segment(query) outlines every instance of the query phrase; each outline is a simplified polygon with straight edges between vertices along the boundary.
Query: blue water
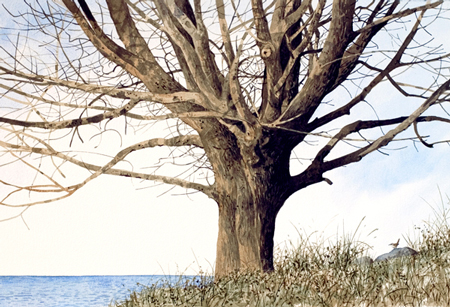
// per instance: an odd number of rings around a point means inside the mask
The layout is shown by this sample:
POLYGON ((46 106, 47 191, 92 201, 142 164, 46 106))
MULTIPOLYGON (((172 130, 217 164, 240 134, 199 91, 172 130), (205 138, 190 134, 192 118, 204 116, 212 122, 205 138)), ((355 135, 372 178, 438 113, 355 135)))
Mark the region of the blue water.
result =
MULTIPOLYGON (((143 285, 151 285, 156 283, 160 284, 162 280, 168 280, 168 277, 153 275, 148 276, 0 276, 0 307, 105 307, 112 302, 124 300, 129 295, 131 291, 142 289, 143 285)), ((176 282, 180 279, 176 276, 171 276, 169 281, 176 282)))

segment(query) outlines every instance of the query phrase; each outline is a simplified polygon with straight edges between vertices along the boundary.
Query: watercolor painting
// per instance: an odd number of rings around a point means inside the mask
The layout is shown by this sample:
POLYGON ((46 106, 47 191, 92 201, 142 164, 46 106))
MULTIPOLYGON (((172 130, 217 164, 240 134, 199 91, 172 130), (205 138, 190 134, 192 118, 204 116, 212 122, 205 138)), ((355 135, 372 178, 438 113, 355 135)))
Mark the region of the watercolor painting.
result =
POLYGON ((45 306, 218 306, 226 303, 235 306, 364 306, 448 304, 449 244, 450 147, 449 62, 448 18, 450 6, 448 1, 308 1, 286 0, 265 1, 111 0, 51 0, 43 1, 0 1, 0 307, 45 306), (404 253, 387 261, 377 261, 378 256, 392 252, 404 253))

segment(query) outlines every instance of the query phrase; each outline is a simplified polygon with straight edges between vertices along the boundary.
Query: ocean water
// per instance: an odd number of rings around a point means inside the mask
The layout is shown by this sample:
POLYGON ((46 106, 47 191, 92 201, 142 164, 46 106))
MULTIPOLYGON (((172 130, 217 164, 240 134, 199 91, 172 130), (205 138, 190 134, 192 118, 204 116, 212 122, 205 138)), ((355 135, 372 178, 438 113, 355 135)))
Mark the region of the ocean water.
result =
MULTIPOLYGON (((124 300, 129 295, 131 291, 142 289, 143 285, 151 285, 156 283, 160 284, 162 280, 168 280, 174 283, 179 280, 179 276, 160 276, 156 275, 142 276, 136 276, 131 276, 0 276, 0 307, 105 307, 112 302, 124 300)), ((192 278, 189 275, 184 278, 192 278)))

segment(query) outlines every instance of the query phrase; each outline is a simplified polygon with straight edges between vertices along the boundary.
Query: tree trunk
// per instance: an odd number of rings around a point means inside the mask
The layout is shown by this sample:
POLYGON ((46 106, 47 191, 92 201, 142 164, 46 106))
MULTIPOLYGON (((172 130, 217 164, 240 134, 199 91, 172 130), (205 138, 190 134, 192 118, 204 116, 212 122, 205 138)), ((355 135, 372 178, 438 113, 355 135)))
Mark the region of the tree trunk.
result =
POLYGON ((254 146, 236 144, 236 139, 230 134, 228 139, 203 141, 215 174, 216 201, 219 207, 219 229, 217 245, 215 276, 219 278, 235 271, 256 270, 269 271, 273 270, 273 257, 275 222, 277 214, 290 194, 287 182, 290 177, 289 172, 289 159, 290 149, 283 150, 278 138, 277 144, 266 144, 262 147, 259 142, 254 146))
POLYGON ((269 271, 273 270, 273 255, 275 224, 276 216, 285 200, 284 194, 276 195, 269 193, 271 189, 278 190, 274 185, 269 182, 261 187, 255 188, 257 180, 250 182, 242 180, 242 173, 237 175, 232 181, 221 182, 221 178, 216 178, 216 186, 224 186, 220 194, 218 202, 219 208, 219 231, 217 245, 216 269, 215 274, 217 278, 238 270, 256 270, 269 271))

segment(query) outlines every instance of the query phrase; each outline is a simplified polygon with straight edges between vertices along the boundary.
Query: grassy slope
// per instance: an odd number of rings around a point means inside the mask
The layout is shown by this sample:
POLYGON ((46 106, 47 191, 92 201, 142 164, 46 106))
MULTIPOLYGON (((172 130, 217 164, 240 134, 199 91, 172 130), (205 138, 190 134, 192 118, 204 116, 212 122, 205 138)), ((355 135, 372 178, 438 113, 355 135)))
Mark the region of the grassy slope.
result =
POLYGON ((358 265, 353 262, 367 252, 367 244, 345 237, 332 244, 328 242, 312 243, 308 237, 301 237, 299 245, 294 249, 278 252, 275 272, 270 274, 264 273, 239 273, 215 282, 209 276, 200 276, 194 281, 173 286, 149 286, 139 293, 133 293, 125 302, 117 302, 114 306, 122 307, 141 306, 266 306, 274 307, 280 306, 450 306, 450 229, 447 216, 450 210, 443 205, 433 222, 427 224, 427 228, 416 241, 409 241, 410 245, 421 252, 414 258, 404 258, 386 262, 378 262, 371 265, 358 265))

